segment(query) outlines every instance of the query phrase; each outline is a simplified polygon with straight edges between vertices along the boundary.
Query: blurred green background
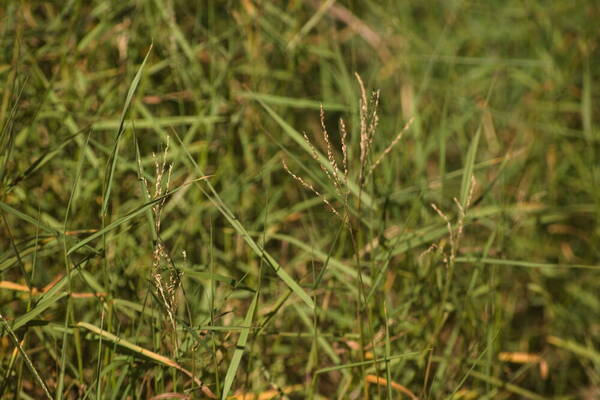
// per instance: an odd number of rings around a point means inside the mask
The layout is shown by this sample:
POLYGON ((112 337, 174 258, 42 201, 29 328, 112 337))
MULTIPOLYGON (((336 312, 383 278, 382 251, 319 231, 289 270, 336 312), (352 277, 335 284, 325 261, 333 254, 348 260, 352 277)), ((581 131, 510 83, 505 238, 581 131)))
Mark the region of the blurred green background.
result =
POLYGON ((600 4, 594 1, 257 1, 8 1, 0 4, 0 222, 1 398, 59 398, 116 399, 142 398, 329 399, 486 399, 594 399, 600 397, 600 146, 598 77, 600 4), (347 126, 348 180, 361 189, 344 196, 313 156, 311 146, 327 161, 328 147, 319 121, 321 104, 333 158, 342 170, 341 117, 347 126), (379 121, 366 162, 360 160, 360 86, 354 74, 361 76, 368 93, 380 89, 379 121), (413 123, 366 179, 361 179, 409 121, 413 123), (282 159, 293 173, 320 193, 316 196, 283 168, 282 159))

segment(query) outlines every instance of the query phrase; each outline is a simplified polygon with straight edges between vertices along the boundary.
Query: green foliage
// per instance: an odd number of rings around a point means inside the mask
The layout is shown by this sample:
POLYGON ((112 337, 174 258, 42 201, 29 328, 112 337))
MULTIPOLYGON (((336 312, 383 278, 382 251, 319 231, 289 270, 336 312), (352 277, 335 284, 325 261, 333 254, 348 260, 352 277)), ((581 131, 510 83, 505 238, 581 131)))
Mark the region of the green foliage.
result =
POLYGON ((600 390, 600 187, 599 30, 600 7, 592 1, 316 1, 96 1, 40 2, 12 0, 0 7, 0 343, 0 398, 222 398, 340 398, 389 399, 596 398, 600 390))

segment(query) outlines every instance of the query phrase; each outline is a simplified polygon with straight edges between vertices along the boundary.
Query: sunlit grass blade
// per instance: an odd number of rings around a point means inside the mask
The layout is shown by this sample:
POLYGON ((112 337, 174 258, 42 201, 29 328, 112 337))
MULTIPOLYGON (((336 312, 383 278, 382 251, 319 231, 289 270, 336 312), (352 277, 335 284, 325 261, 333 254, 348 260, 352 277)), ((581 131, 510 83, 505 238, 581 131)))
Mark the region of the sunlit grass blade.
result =
POLYGON ((244 321, 245 328, 242 329, 235 348, 234 353, 229 365, 223 384, 223 389, 221 397, 222 400, 226 400, 230 391, 244 352, 246 350, 246 346, 250 330, 249 328, 253 321, 258 301, 260 292, 257 290, 246 314, 244 321))

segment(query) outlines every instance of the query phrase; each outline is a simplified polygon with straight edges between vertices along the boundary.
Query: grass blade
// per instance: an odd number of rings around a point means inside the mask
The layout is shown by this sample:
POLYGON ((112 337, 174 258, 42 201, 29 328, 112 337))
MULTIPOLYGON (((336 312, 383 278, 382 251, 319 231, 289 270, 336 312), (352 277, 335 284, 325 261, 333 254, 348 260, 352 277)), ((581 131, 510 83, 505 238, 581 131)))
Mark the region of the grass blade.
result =
POLYGON ((99 336, 104 340, 108 341, 118 346, 128 350, 142 359, 148 359, 165 366, 178 370, 194 380, 195 383, 199 385, 207 396, 211 398, 216 398, 213 392, 189 371, 176 362, 167 357, 151 351, 128 341, 113 334, 94 325, 84 322, 77 322, 76 327, 85 329, 99 336))
POLYGON ((2 321, 4 326, 7 330, 9 334, 10 339, 13 341, 13 345, 18 349, 35 379, 41 387, 47 399, 52 399, 52 397, 47 386, 25 351, 22 347, 17 337, 6 320, 3 315, 0 314, 0 318, 2 321))
POLYGON ((569 351, 579 356, 584 357, 589 359, 598 365, 600 365, 600 353, 592 348, 586 347, 572 341, 559 338, 555 336, 551 336, 547 339, 550 344, 555 346, 569 351))
POLYGON ((258 300, 259 291, 256 291, 255 295, 246 314, 244 321, 243 328, 240 334, 232 359, 230 363, 224 380, 224 384, 221 399, 226 400, 227 398, 237 372, 243 354, 246 346, 250 329, 254 316, 258 300))
MULTIPOLYGON (((276 260, 259 245, 254 240, 248 232, 229 208, 222 200, 210 182, 207 179, 205 182, 208 188, 208 192, 199 182, 195 182, 199 188, 217 208, 233 227, 255 253, 257 255, 265 260, 290 289, 304 301, 311 309, 315 308, 313 300, 302 288, 279 264, 276 260)), ((201 172, 200 168, 194 159, 184 146, 179 136, 175 136, 182 146, 181 150, 185 153, 191 163, 198 172, 201 172)))
POLYGON ((470 376, 483 381, 491 384, 500 388, 503 388, 508 391, 515 394, 520 398, 528 399, 533 400, 546 400, 547 398, 539 395, 516 385, 506 382, 494 377, 488 376, 477 371, 471 371, 470 376))
POLYGON ((106 215, 109 200, 116 166, 117 156, 120 139, 124 130, 125 118, 130 107, 131 101, 141 79, 143 69, 148 59, 153 46, 152 44, 151 44, 142 63, 139 68, 132 82, 128 91, 124 107, 121 115, 118 129, 112 153, 109 162, 109 169, 107 177, 101 214, 106 215))
POLYGON ((37 317, 47 309, 69 294, 62 289, 68 284, 68 276, 64 276, 60 281, 44 294, 32 309, 14 320, 12 327, 14 331, 24 326, 29 322, 37 317))
POLYGON ((500 265, 530 268, 566 268, 581 269, 600 270, 600 265, 571 264, 560 264, 544 263, 515 260, 489 258, 467 257, 458 257, 454 260, 458 263, 478 263, 496 265, 500 265))
POLYGON ((37 220, 32 217, 21 212, 12 207, 7 204, 0 201, 0 209, 16 217, 17 218, 27 222, 35 226, 40 229, 49 233, 53 235, 61 236, 61 234, 58 230, 51 227, 37 220))

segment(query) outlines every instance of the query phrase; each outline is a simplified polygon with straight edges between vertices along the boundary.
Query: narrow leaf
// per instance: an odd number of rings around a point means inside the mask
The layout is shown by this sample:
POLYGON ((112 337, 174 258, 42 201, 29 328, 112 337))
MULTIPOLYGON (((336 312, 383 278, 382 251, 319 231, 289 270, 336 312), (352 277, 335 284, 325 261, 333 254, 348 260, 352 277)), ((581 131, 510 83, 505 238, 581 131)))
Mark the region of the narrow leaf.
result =
POLYGON ((102 208, 102 215, 106 215, 109 200, 116 166, 117 156, 120 139, 124 130, 125 118, 130 106, 132 99, 141 79, 143 69, 148 59, 153 46, 152 43, 130 86, 122 112, 116 137, 112 153, 109 162, 109 169, 105 188, 104 197, 102 208))
POLYGON ((224 384, 221 399, 226 400, 234 380, 246 346, 250 329, 249 328, 252 323, 258 301, 259 291, 256 291, 255 295, 245 317, 244 323, 244 327, 241 332, 232 359, 230 363, 224 380, 224 384))

